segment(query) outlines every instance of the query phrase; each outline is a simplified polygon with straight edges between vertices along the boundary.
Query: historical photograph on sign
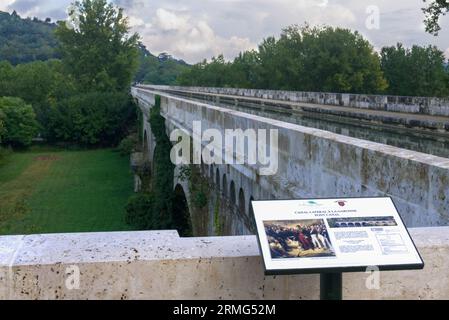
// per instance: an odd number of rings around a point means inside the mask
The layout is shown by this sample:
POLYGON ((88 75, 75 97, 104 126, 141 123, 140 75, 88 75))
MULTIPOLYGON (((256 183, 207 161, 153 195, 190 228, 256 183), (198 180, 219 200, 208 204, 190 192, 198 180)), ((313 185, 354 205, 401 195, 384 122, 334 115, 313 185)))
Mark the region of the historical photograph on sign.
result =
POLYGON ((395 221, 394 217, 390 216, 379 216, 375 217, 361 217, 339 218, 331 218, 327 220, 330 228, 342 228, 363 227, 382 227, 397 226, 397 222, 395 221))
POLYGON ((316 219, 314 220, 295 220, 273 221, 263 221, 268 241, 272 260, 273 259, 300 258, 321 257, 328 257, 336 256, 323 219, 316 219))

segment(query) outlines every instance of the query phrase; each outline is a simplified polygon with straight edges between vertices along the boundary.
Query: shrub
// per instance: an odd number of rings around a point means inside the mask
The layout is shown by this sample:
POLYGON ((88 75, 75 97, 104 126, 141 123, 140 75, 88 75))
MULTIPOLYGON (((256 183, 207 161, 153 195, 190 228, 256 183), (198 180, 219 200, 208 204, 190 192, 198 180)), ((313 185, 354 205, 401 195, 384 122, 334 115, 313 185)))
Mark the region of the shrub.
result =
POLYGON ((117 149, 122 156, 127 156, 136 151, 139 141, 138 136, 135 134, 131 134, 122 140, 119 145, 117 149))
POLYGON ((33 139, 36 135, 38 131, 38 125, 35 114, 31 105, 26 104, 21 98, 5 97, 0 99, 0 122, 2 123, 0 126, 0 141, 4 144, 16 147, 26 147, 31 145, 33 139))
POLYGON ((125 209, 126 209, 126 214, 125 219, 126 223, 140 230, 148 230, 153 229, 153 224, 152 222, 154 202, 152 194, 142 193, 138 194, 133 196, 129 199, 125 209))
POLYGON ((117 145, 126 133, 130 122, 135 120, 134 106, 128 94, 114 92, 110 93, 96 92, 73 96, 58 103, 53 109, 50 116, 50 135, 53 140, 60 141, 72 142, 84 145, 101 145, 106 146, 117 145))

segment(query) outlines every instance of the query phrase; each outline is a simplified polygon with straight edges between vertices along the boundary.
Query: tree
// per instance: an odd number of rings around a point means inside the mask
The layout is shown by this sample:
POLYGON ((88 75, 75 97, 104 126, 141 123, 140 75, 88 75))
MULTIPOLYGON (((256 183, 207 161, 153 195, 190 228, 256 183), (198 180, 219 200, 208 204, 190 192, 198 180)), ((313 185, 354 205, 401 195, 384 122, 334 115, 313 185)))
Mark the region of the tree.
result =
POLYGON ((14 77, 14 69, 12 65, 7 61, 0 61, 0 97, 5 96, 13 96, 12 91, 13 93, 14 77))
MULTIPOLYGON (((425 21, 426 31, 434 35, 438 35, 438 33, 441 29, 439 22, 440 17, 445 15, 449 10, 449 1, 445 0, 431 0, 427 7, 422 9, 426 17, 425 21)), ((428 0, 424 0, 425 3, 428 0)))
POLYGON ((371 44, 360 35, 357 31, 353 32, 347 29, 327 27, 317 28, 311 28, 307 26, 300 28, 290 28, 285 31, 284 39, 293 39, 298 38, 300 33, 302 38, 300 51, 295 54, 300 56, 298 63, 302 69, 299 74, 301 78, 296 80, 303 82, 301 90, 310 91, 329 91, 341 93, 381 93, 386 89, 387 85, 382 73, 378 56, 371 44))
POLYGON ((179 82, 184 85, 225 86, 284 90, 325 91, 359 93, 382 93, 387 86, 380 67, 379 57, 370 43, 362 37, 359 33, 344 29, 328 27, 312 28, 308 26, 300 27, 294 25, 283 30, 280 39, 268 37, 259 45, 258 52, 252 51, 242 53, 231 63, 225 62, 222 56, 215 58, 210 62, 203 61, 179 77, 179 82))
POLYGON ((98 92, 75 95, 60 101, 52 108, 48 125, 50 134, 49 135, 53 140, 76 143, 82 145, 116 145, 126 134, 126 130, 130 122, 134 119, 135 113, 135 107, 126 93, 114 92, 110 93, 98 92))
POLYGON ((381 66, 385 76, 389 84, 388 93, 393 95, 414 96, 445 96, 449 94, 449 76, 444 66, 445 62, 444 53, 434 46, 422 47, 416 45, 409 49, 403 47, 401 43, 395 46, 382 48, 381 55, 381 66))
POLYGON ((138 44, 139 36, 135 34, 129 35, 128 19, 123 14, 123 9, 110 4, 105 0, 84 0, 73 2, 69 22, 60 22, 55 33, 59 40, 65 69, 77 82, 82 91, 122 91, 128 89, 138 65, 138 44))
POLYGON ((178 79, 178 83, 182 85, 187 85, 196 86, 205 85, 215 87, 225 87, 230 86, 236 84, 231 84, 230 79, 231 67, 231 63, 225 61, 225 60, 222 54, 217 57, 213 57, 210 62, 204 61, 195 65, 190 69, 180 75, 178 79))
POLYGON ((46 128, 48 124, 49 114, 52 111, 50 105, 55 104, 56 102, 76 93, 74 83, 68 75, 63 74, 62 65, 59 60, 51 60, 44 62, 39 61, 18 65, 14 67, 8 62, 0 62, 0 96, 10 96, 22 98, 28 104, 32 105, 38 121, 41 125, 41 133, 45 138, 48 134, 46 128))
POLYGON ((230 66, 229 86, 235 86, 241 88, 251 88, 255 87, 260 80, 260 60, 257 51, 251 50, 239 54, 239 55, 230 66))
POLYGON ((24 147, 28 146, 32 143, 32 139, 37 135, 38 125, 35 119, 35 115, 31 105, 27 105, 22 99, 5 97, 0 99, 0 122, 3 122, 3 132, 0 140, 1 140, 3 144, 10 145, 14 147, 24 147))
MULTIPOLYGON (((6 132, 5 125, 4 123, 6 119, 6 116, 3 111, 0 110, 0 144, 1 146, 3 136, 6 132)), ((0 150, 1 152, 1 147, 0 150)))
POLYGON ((285 89, 284 82, 282 60, 281 62, 282 54, 278 51, 280 51, 277 40, 273 37, 267 37, 259 46, 259 51, 260 67, 259 71, 260 75, 259 80, 256 84, 258 87, 266 89, 285 89))
POLYGON ((57 41, 54 35, 55 24, 49 23, 35 19, 23 19, 15 13, 11 15, 5 12, 0 12, 0 60, 6 60, 14 65, 39 60, 43 61, 54 58, 59 58, 59 54, 55 50, 57 46, 57 41))

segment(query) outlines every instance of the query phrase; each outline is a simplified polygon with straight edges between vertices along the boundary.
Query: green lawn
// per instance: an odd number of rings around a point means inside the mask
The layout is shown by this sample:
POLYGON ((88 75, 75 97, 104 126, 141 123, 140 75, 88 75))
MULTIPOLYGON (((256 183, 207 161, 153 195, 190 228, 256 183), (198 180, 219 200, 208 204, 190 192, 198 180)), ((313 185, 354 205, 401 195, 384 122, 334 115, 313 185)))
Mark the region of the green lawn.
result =
POLYGON ((133 184, 132 175, 129 168, 129 159, 109 149, 86 151, 44 151, 44 149, 38 149, 34 151, 15 153, 11 154, 0 167, 0 235, 44 233, 109 231, 131 230, 124 220, 124 207, 128 198, 132 194, 133 184))

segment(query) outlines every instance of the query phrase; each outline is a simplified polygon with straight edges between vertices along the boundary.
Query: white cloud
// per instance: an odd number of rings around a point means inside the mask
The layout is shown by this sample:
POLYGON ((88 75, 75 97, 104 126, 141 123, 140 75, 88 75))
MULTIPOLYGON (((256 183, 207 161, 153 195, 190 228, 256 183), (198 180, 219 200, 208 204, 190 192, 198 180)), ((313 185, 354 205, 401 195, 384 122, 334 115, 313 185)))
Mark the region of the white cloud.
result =
POLYGON ((13 4, 15 0, 1 0, 0 3, 0 10, 3 11, 8 11, 11 9, 7 8, 12 4, 13 4))
POLYGON ((129 16, 128 18, 129 22, 129 25, 132 27, 146 26, 145 22, 141 19, 133 16, 129 16))
POLYGON ((169 11, 162 8, 156 9, 156 17, 154 20, 154 25, 159 27, 163 31, 179 31, 181 32, 191 27, 190 26, 188 21, 189 17, 187 16, 181 16, 169 11))
POLYGON ((158 52, 166 51, 177 57, 183 58, 190 62, 196 62, 223 53, 227 59, 231 59, 241 51, 251 48, 255 46, 248 38, 244 37, 232 36, 228 38, 217 35, 205 19, 197 19, 191 16, 191 14, 169 10, 162 8, 158 8, 151 20, 150 27, 146 27, 138 30, 142 37, 144 42, 148 44, 150 50, 158 52))

